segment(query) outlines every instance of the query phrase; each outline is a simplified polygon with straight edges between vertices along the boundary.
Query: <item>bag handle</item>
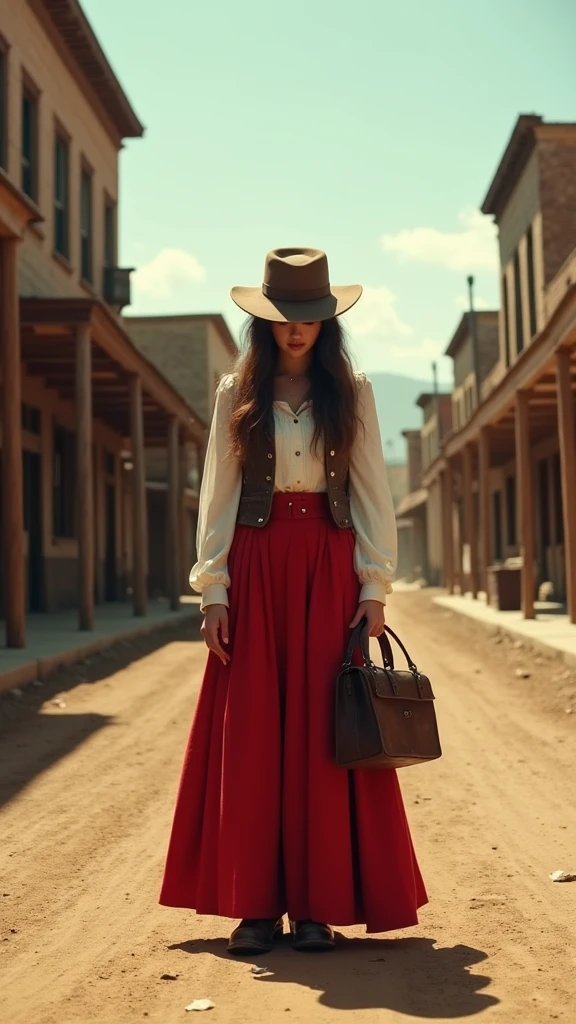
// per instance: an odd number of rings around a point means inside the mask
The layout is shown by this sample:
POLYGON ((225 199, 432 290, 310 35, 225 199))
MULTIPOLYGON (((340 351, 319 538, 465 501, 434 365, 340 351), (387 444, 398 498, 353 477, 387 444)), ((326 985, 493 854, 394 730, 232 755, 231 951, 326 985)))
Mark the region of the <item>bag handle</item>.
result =
MULTIPOLYGON (((394 658, 392 648, 387 633, 393 638, 405 655, 409 670, 418 678, 419 671, 404 645, 397 635, 386 623, 384 627, 385 632, 377 638, 381 651, 385 668, 394 670, 394 658)), ((368 644, 369 640, 366 630, 368 620, 364 617, 353 631, 346 652, 342 668, 350 667, 354 652, 359 642, 365 667, 373 666, 368 644)))

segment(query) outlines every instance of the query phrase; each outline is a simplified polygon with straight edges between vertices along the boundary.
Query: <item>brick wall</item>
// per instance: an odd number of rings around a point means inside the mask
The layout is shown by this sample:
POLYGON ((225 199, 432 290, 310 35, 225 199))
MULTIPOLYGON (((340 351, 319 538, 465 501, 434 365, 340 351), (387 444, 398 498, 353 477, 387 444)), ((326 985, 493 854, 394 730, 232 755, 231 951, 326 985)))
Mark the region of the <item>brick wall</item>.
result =
POLYGON ((551 141, 543 140, 539 142, 541 199, 543 222, 542 229, 543 235, 544 283, 548 284, 560 269, 567 258, 576 247, 576 138, 571 143, 567 139, 562 141, 551 141))
POLYGON ((194 410, 208 423, 211 417, 213 382, 209 379, 208 322, 187 320, 183 318, 134 318, 126 317, 123 323, 132 340, 149 360, 154 363, 194 410))

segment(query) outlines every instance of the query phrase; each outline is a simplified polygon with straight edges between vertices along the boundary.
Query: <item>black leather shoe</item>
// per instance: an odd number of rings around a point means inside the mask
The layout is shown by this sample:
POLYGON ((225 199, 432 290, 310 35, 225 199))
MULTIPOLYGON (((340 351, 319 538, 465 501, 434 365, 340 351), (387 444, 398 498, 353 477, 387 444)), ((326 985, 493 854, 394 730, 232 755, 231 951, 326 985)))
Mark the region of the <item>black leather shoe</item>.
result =
POLYGON ((293 948, 298 951, 322 952, 334 949, 335 945, 335 938, 333 930, 330 925, 309 920, 303 921, 290 921, 293 948))
POLYGON ((283 934, 283 919, 276 920, 272 919, 244 919, 232 933, 228 945, 228 952, 238 956, 266 953, 272 950, 275 941, 281 939, 283 934))

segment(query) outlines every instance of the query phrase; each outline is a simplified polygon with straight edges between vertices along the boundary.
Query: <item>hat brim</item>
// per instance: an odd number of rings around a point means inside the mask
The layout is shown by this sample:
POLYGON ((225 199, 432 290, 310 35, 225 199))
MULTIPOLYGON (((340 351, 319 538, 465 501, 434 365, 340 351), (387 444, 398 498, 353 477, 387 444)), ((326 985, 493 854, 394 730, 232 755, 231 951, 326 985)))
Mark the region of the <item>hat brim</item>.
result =
POLYGON ((231 291, 231 298, 241 309, 253 316, 275 322, 314 322, 326 320, 342 314, 352 307, 361 297, 363 288, 359 285, 333 286, 329 295, 321 299, 301 302, 272 300, 265 296, 260 288, 234 287, 231 291))

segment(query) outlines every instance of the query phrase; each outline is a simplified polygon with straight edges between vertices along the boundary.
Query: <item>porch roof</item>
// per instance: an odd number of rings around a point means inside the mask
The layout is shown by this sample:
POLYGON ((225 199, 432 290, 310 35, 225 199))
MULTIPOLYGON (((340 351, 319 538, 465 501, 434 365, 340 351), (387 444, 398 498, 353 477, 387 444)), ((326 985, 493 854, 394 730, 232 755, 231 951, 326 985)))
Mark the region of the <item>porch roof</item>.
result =
POLYGON ((182 436, 201 444, 205 439, 206 427, 203 421, 153 364, 134 346, 122 326, 105 304, 96 299, 22 298, 20 303, 22 358, 29 375, 39 377, 64 400, 74 401, 76 372, 76 333, 79 326, 89 324, 92 338, 92 388, 94 417, 104 422, 125 438, 130 434, 129 379, 136 374, 142 379, 145 443, 150 446, 166 444, 170 417, 177 418, 182 436))

